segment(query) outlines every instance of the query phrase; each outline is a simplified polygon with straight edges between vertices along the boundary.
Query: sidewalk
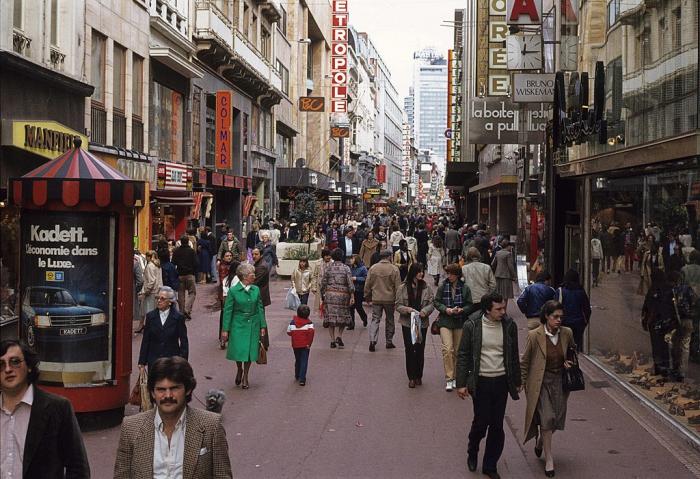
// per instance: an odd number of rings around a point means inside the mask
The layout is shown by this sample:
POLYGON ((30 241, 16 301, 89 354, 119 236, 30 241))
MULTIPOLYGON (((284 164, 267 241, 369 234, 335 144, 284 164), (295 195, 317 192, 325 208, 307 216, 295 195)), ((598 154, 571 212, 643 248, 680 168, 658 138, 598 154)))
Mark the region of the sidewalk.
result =
MULTIPOLYGON (((208 388, 222 388, 228 397, 223 413, 235 478, 386 478, 485 477, 466 471, 466 438, 472 415, 471 403, 444 391, 440 339, 430 335, 426 349, 424 386, 408 390, 400 332, 395 338, 396 349, 387 351, 381 341, 375 354, 368 351, 367 330, 361 326, 344 335, 345 350, 330 350, 328 333, 321 327, 315 313, 312 317, 318 326, 312 350, 306 388, 299 387, 293 380, 293 357, 286 328, 292 313, 282 308, 288 279, 271 282, 272 305, 266 311, 271 343, 268 365, 251 368, 251 387, 247 392, 233 386, 235 366, 225 358, 217 343, 218 313, 211 306, 215 305, 214 285, 199 285, 192 322, 187 322, 191 359, 198 382, 192 405, 199 408, 208 388)), ((610 477, 615 478, 696 478, 667 448, 660 446, 658 433, 651 433, 614 401, 608 392, 617 386, 595 385, 589 376, 586 392, 571 393, 566 431, 555 434, 555 461, 557 477, 574 478, 610 477)), ((504 478, 543 478, 544 463, 533 454, 534 443, 521 444, 525 399, 508 402, 505 449, 498 470, 504 478)), ((84 434, 94 477, 111 477, 120 428, 84 434)), ((509 310, 520 326, 521 340, 526 334, 525 322, 511 301, 509 310)), ((140 335, 133 340, 134 359, 140 343, 140 335)), ((136 413, 134 406, 127 406, 127 414, 136 413)))

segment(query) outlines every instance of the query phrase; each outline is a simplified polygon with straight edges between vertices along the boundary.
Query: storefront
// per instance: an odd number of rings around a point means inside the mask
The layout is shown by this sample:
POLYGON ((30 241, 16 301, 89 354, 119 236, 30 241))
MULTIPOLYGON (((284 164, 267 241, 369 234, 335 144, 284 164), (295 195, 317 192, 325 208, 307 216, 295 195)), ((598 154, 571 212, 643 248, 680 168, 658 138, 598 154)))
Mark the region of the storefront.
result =
POLYGON ((152 230, 151 231, 151 239, 154 245, 160 235, 169 240, 177 240, 184 234, 190 225, 188 223, 191 217, 191 208, 195 205, 192 193, 193 169, 187 165, 160 161, 157 170, 156 190, 152 192, 150 201, 152 230))

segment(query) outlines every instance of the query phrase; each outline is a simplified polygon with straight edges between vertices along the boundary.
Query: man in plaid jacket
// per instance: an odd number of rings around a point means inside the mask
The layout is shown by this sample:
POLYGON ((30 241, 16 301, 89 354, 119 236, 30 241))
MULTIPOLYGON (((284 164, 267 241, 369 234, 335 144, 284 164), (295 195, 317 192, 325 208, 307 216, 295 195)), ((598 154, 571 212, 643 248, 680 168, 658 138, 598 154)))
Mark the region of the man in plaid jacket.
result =
POLYGON ((114 479, 150 479, 156 477, 168 477, 188 479, 211 478, 232 479, 232 474, 225 431, 219 414, 188 407, 196 382, 191 366, 185 359, 178 356, 158 359, 149 370, 148 389, 157 408, 124 418, 117 453, 114 472, 114 479))

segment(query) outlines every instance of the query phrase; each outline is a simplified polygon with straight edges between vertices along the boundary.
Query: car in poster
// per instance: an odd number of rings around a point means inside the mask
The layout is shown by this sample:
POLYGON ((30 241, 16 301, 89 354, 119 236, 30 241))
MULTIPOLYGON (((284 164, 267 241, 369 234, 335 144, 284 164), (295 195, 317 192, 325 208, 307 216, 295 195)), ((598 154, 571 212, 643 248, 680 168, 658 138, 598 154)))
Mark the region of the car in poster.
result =
POLYGON ((65 288, 45 286, 34 286, 25 288, 22 300, 20 335, 38 352, 41 361, 63 363, 71 363, 103 361, 108 359, 109 330, 105 313, 100 309, 77 303, 69 291, 65 288))

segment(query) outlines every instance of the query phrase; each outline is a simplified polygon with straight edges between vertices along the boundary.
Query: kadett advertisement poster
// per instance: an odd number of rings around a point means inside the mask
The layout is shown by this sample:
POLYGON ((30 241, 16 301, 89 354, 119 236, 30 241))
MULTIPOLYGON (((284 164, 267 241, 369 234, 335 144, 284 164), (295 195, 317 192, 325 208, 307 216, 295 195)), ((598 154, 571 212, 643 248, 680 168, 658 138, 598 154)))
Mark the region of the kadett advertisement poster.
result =
POLYGON ((20 334, 39 353, 41 364, 40 383, 72 387, 101 385, 112 379, 112 354, 113 317, 112 313, 114 248, 114 221, 111 216, 102 214, 25 211, 21 219, 22 254, 21 259, 21 317, 20 334))

